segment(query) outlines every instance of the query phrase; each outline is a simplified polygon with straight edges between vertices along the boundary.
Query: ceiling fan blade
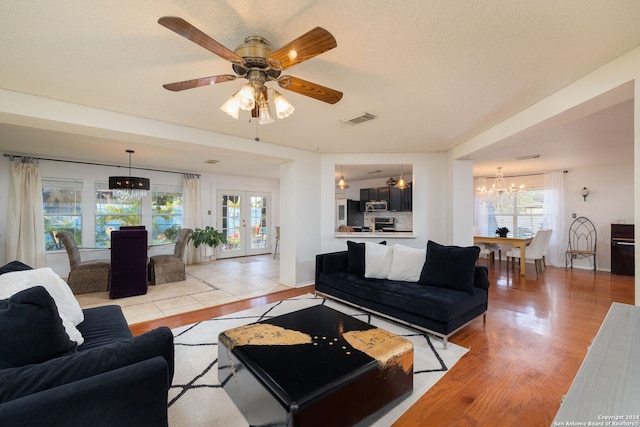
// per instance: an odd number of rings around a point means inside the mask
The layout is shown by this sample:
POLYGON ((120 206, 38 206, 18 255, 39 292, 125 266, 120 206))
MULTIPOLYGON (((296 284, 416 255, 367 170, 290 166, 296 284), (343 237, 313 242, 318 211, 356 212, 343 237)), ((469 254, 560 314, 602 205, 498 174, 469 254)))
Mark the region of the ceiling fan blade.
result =
POLYGON ((166 84, 162 85, 165 89, 173 91, 180 91, 188 89, 230 81, 235 80, 237 76, 233 75, 226 74, 224 75, 212 76, 189 80, 166 84))
POLYGON ((308 32, 275 51, 269 57, 270 64, 276 69, 283 70, 314 57, 337 46, 335 38, 326 30, 320 27, 316 27, 308 32))
POLYGON ((243 58, 210 37, 180 17, 166 16, 159 19, 158 23, 164 26, 172 31, 193 42, 228 61, 239 64, 243 64, 243 58))
POLYGON ((298 78, 290 76, 284 76, 277 80, 280 87, 312 98, 332 104, 334 104, 341 100, 343 93, 336 90, 298 78))

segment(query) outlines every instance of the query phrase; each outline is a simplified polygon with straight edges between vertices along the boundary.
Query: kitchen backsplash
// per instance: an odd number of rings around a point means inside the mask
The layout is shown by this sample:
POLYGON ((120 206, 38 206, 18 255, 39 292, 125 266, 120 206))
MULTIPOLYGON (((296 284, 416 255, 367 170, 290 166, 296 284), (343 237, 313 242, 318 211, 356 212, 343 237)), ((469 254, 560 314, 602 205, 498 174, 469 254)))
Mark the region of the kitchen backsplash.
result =
POLYGON ((413 212, 393 212, 390 211, 386 212, 376 212, 373 214, 377 217, 391 217, 395 218, 395 229, 399 231, 412 231, 413 227, 413 212))

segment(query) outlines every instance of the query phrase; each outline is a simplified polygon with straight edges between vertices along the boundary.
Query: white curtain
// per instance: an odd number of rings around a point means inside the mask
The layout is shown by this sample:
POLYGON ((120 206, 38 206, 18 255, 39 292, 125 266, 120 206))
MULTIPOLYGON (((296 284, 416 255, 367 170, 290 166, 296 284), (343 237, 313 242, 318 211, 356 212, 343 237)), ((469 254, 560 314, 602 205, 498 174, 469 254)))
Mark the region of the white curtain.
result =
MULTIPOLYGON (((201 190, 200 181, 198 175, 183 175, 183 219, 182 224, 184 228, 202 228, 201 190)), ((200 262, 200 250, 196 250, 191 242, 186 248, 186 263, 189 264, 200 262)))
POLYGON ((565 224, 565 208, 564 204, 565 196, 565 172, 553 172, 544 175, 544 216, 549 223, 543 225, 543 228, 548 228, 553 230, 549 244, 546 260, 548 264, 560 267, 565 265, 565 254, 567 243, 565 224))
MULTIPOLYGON (((485 200, 482 198, 474 191, 474 235, 476 231, 483 235, 493 234, 495 230, 489 230, 488 223, 488 205, 492 202, 489 200, 485 200)), ((486 178, 478 178, 474 182, 478 188, 486 186, 486 178)))
POLYGON ((8 261, 17 260, 35 268, 45 267, 44 222, 42 194, 42 185, 39 170, 34 159, 22 158, 22 163, 12 163, 9 192, 6 228, 6 256, 8 261))

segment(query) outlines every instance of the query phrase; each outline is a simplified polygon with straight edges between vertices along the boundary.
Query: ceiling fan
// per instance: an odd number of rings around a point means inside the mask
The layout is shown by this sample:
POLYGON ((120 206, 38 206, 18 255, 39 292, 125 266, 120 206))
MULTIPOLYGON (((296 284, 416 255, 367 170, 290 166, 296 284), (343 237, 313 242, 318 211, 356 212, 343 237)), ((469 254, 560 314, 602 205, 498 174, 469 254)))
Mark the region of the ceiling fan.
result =
MULTIPOLYGON (((260 104, 267 101, 267 89, 264 83, 275 80, 280 87, 330 104, 335 104, 343 97, 342 92, 289 75, 281 75, 282 71, 336 47, 337 43, 334 37, 325 29, 318 26, 273 52, 269 43, 265 38, 258 36, 247 37, 244 43, 232 51, 202 32, 180 17, 167 16, 159 19, 158 23, 181 36, 197 44, 231 63, 235 74, 224 74, 165 84, 162 86, 167 90, 178 91, 235 80, 240 77, 248 80, 255 96, 255 103, 251 106, 252 116, 258 117, 260 104)), ((279 94, 275 91, 274 96, 276 103, 279 94)), ((248 111, 249 108, 240 107, 248 111)))

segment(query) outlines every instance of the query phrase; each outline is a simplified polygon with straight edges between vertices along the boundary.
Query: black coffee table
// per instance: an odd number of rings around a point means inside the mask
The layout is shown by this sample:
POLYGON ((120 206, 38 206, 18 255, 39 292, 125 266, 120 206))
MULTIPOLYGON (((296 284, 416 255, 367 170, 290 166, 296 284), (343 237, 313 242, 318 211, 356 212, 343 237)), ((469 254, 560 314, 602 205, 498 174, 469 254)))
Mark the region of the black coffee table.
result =
POLYGON ((223 387, 251 426, 349 426, 369 423, 410 394, 413 388, 413 346, 410 341, 368 324, 323 305, 318 305, 260 322, 222 332, 219 336, 218 357, 219 379, 223 387))

